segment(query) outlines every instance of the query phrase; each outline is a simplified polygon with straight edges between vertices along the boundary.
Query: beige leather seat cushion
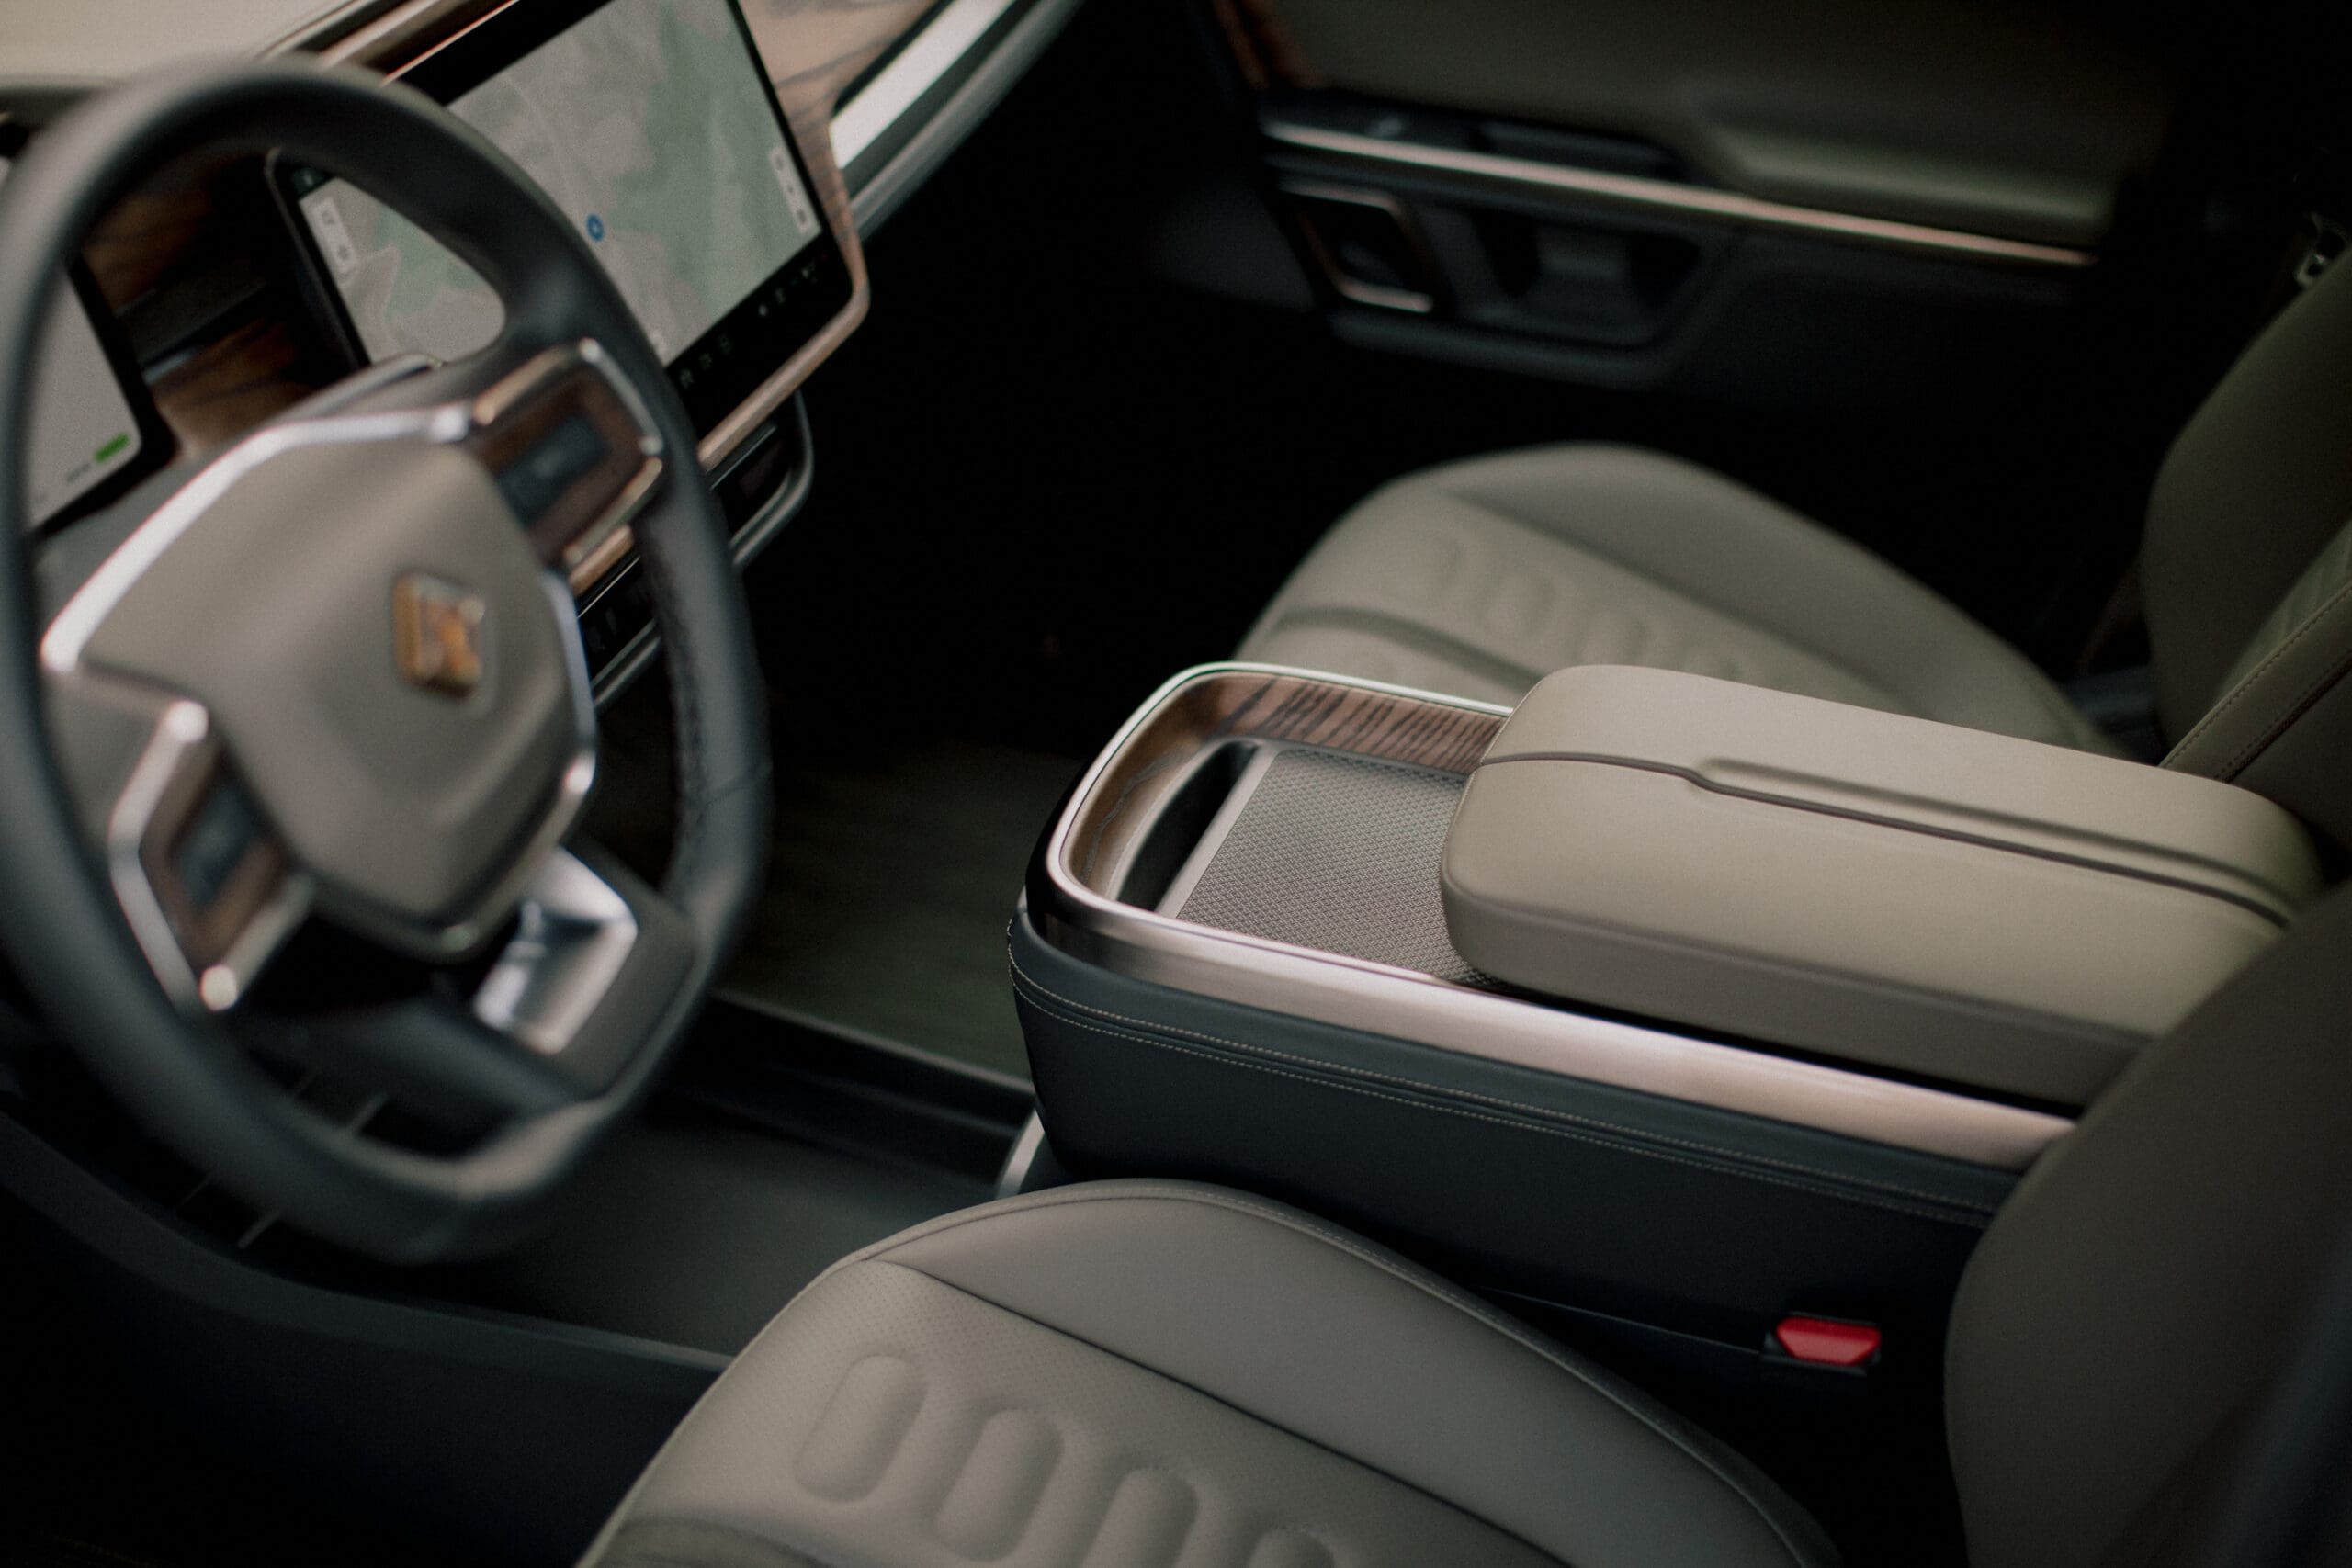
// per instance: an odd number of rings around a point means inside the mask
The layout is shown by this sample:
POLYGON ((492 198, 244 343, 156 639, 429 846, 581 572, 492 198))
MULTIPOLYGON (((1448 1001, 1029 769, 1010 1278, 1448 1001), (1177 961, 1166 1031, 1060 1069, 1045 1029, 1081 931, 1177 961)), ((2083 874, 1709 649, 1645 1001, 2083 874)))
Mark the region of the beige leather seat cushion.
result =
POLYGON ((1176 1181, 1115 1181, 1071 1185, 948 1215, 845 1258, 801 1293, 721 1376, 630 1494, 587 1560, 604 1568, 1830 1568, 1836 1555, 1811 1519, 1744 1460, 1632 1388, 1392 1254, 1295 1211, 1242 1193, 1176 1181))
POLYGON ((2114 750, 2027 659, 1948 603, 1870 554, 1748 489, 1688 463, 1638 449, 1582 444, 1535 448, 1450 464, 1400 479, 1357 505, 1308 555, 1242 645, 1239 656, 1508 704, 1552 671, 1584 664, 1629 664, 1702 674, 2086 750, 2114 750))

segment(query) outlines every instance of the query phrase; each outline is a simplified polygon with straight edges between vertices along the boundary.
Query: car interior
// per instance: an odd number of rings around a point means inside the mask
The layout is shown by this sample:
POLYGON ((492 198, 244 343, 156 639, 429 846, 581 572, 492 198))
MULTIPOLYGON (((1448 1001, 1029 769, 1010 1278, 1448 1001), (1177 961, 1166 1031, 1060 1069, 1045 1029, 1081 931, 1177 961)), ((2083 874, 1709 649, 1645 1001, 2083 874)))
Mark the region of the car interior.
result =
POLYGON ((2352 284, 2351 50, 2319 7, 2003 0, 14 0, 0 23, 0 1556, 36 1568, 581 1564, 585 1568, 2311 1568, 2352 1558, 2352 284))

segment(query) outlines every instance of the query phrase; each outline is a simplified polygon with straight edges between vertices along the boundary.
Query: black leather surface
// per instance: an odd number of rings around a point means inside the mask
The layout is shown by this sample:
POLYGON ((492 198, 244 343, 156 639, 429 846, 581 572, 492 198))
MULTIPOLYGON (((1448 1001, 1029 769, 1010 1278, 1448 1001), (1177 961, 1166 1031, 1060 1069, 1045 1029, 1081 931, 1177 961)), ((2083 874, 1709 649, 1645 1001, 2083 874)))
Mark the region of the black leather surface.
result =
POLYGON ((1781 1314, 1800 1307, 1872 1319, 1925 1353, 1938 1342, 1949 1298, 1980 1231, 2012 1183, 2007 1174, 1226 1004, 1125 978, 1061 955, 1022 917, 1011 931, 1013 974, 1047 1131, 1057 1154, 1082 1175, 1154 1174, 1228 1182, 1294 1201, 1385 1240, 1461 1279, 1752 1347, 1781 1314))

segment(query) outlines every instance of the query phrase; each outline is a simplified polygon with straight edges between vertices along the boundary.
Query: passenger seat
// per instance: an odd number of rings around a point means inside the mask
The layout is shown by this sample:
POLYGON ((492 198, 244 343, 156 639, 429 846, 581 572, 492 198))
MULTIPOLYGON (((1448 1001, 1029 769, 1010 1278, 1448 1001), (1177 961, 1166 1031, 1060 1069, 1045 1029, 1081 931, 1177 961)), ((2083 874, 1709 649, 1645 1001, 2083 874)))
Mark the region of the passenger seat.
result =
MULTIPOLYGON (((1570 444, 1468 459, 1402 478, 1359 503, 1308 555, 1242 644, 1239 656, 1509 705, 1552 671, 1581 664, 1627 664, 1686 671, 2084 750, 2115 748, 2026 657, 1924 586, 1821 526, 1719 474, 1661 454, 1618 446, 1570 444)), ((2352 695, 2352 267, 2339 267, 2292 304, 2252 344, 2176 440, 2155 481, 2143 537, 2143 571, 2161 723, 2177 743, 2164 765, 2235 782, 2274 798, 2338 841, 2351 846, 2352 695)))

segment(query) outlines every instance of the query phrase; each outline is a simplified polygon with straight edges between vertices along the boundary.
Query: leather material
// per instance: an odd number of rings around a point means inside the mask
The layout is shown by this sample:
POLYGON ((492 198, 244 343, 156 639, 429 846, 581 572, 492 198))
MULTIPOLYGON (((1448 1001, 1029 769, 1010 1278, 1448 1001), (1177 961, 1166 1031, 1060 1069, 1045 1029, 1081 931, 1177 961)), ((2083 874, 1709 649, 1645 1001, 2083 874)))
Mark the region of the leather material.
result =
POLYGON ((2352 1053, 2345 1048, 2345 1020, 2352 1015, 2352 892, 2336 892, 2137 1064, 2021 1183, 1971 1261, 1953 1312, 1947 1359, 1949 1432, 1974 1568, 2066 1568, 2174 1559, 2111 1555, 2117 1541, 2171 1489, 2229 1449, 2230 1427, 2279 1369, 2352 1214, 2352 1160, 2346 1157, 2346 1130, 2352 1127, 2352 1053))
POLYGON ((803 1292, 717 1383, 628 1499, 607 1534, 718 1528, 824 1563, 922 1568, 981 1561, 1030 1568, 1325 1568, 1464 1562, 1624 1568, 1823 1564, 1833 1558, 1815 1528, 1752 1468, 1643 1397, 1396 1257, 1266 1201, 1186 1184, 1121 1182, 1063 1189, 948 1216, 847 1258, 803 1292))
POLYGON ((2168 769, 2225 780, 2270 797, 2343 846, 2352 847, 2352 689, 2345 679, 2352 670, 2352 525, 2346 525, 2309 566, 2256 632, 2223 682, 2222 695, 2164 760, 2168 769))
POLYGON ((2261 674, 2266 667, 2275 663, 2313 620, 2327 613, 2352 584, 2352 523, 2348 523, 2306 568, 2257 629, 2220 684, 2224 699, 2261 674))
POLYGON ((1747 488, 1678 459, 1624 447, 1569 445, 1472 459, 1408 476, 1374 493, 1342 520, 1307 557, 1242 645, 1240 657, 1510 704, 1548 672, 1581 664, 1625 664, 1681 671, 2086 750, 2114 749, 2028 660, 1957 609, 1866 552, 1747 488))
POLYGON ((1455 947, 1480 971, 1543 994, 1775 1041, 1817 1053, 2065 1105, 2086 1104, 2146 1041, 2165 1032, 2274 939, 2320 888, 2320 871, 2301 827, 2260 795, 2128 761, 1663 671, 1587 666, 1549 676, 1523 699, 1472 775, 1443 851, 1442 894, 1455 947))
POLYGON ((1938 1343, 1951 1293, 1978 1234, 2016 1179, 2007 1172, 1199 997, 1092 966, 1050 947, 1022 916, 1012 928, 1012 975, 1046 1126, 1057 1158, 1084 1175, 1159 1173, 1247 1186, 1367 1233, 1473 1286, 1496 1286, 1749 1349, 1795 1301, 1834 1298, 1868 1303, 1871 1319, 1911 1344, 1938 1343))
MULTIPOLYGON (((662 891, 692 930, 688 959, 655 1024, 610 1087, 558 1112, 513 1118, 465 1153, 441 1156, 354 1136, 344 1123, 300 1110, 215 1025, 192 1020, 155 985, 104 878, 94 877, 65 783, 44 745, 46 700, 34 653, 40 627, 20 547, 0 548, 0 731, 21 739, 0 747, 0 885, 40 893, 0 902, 0 942, 52 1022, 135 1118, 220 1184, 301 1227, 389 1260, 416 1261, 495 1247, 540 1217, 562 1181, 648 1086, 728 953, 761 885, 770 807, 765 688, 718 500, 705 486, 673 480, 631 523, 672 680, 678 788, 676 848, 662 891)), ((412 90, 359 69, 288 62, 188 69, 129 83, 50 125, 0 187, 0 366, 28 364, 62 254, 151 169, 198 148, 221 157, 271 152, 359 180, 435 234, 500 293, 514 346, 596 340, 623 380, 636 387, 668 452, 692 453, 697 436, 628 307, 575 226, 491 143, 412 90)), ((0 430, 18 428, 25 378, 0 376, 0 430)), ((1 536, 18 536, 12 491, 1 536)))
POLYGON ((2167 734, 2182 739, 2228 693, 2229 678, 2269 616, 2352 516, 2352 268, 2333 268, 2274 320, 2226 373, 2172 446, 2152 491, 2143 542, 2143 585, 2162 719, 2167 734))

